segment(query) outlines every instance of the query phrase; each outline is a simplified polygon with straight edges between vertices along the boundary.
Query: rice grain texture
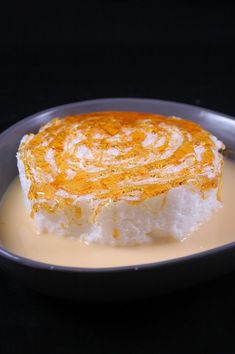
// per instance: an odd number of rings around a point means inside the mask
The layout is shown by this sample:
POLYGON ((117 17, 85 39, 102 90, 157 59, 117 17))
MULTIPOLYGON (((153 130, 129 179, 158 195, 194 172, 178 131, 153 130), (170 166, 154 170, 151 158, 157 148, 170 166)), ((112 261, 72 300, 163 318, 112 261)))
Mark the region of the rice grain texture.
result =
POLYGON ((82 241, 116 245, 131 245, 151 242, 161 237, 172 237, 178 240, 182 240, 195 230, 211 216, 214 211, 221 207, 221 184, 223 159, 219 152, 224 146, 218 139, 195 123, 176 117, 169 117, 149 113, 127 112, 97 112, 54 119, 40 129, 38 133, 25 135, 22 139, 17 156, 19 174, 26 208, 39 232, 52 232, 62 236, 79 237, 82 241))

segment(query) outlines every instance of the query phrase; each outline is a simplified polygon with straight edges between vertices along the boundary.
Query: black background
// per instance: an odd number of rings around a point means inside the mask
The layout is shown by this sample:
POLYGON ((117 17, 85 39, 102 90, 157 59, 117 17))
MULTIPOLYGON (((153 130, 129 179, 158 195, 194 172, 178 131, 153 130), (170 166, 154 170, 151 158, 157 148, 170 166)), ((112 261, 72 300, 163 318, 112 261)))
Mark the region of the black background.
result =
MULTIPOLYGON (((25 116, 55 105, 87 99, 110 97, 145 97, 178 101, 202 106, 235 116, 235 50, 235 12, 232 3, 213 4, 209 7, 178 4, 172 7, 168 1, 158 3, 138 1, 69 2, 51 2, 45 5, 29 1, 12 5, 6 10, 1 9, 0 84, 0 129, 4 129, 25 116)), ((234 273, 194 288, 139 302, 91 305, 51 299, 27 289, 4 273, 0 273, 0 353, 154 353, 235 353, 234 338, 234 273)))

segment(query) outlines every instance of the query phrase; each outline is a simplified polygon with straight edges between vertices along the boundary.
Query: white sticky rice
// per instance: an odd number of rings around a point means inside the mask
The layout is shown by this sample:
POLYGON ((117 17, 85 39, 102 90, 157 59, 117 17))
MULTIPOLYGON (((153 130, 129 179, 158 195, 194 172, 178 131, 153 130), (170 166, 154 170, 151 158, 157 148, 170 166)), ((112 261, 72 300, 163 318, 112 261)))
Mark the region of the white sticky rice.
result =
MULTIPOLYGON (((98 197, 93 195, 69 195, 64 189, 59 189, 55 194, 61 197, 69 197, 73 199, 73 205, 81 208, 81 217, 73 223, 74 216, 70 214, 69 205, 66 209, 58 209, 54 214, 42 209, 35 213, 33 220, 39 232, 46 233, 54 233, 60 236, 79 237, 84 242, 117 245, 131 245, 151 242, 159 238, 172 237, 177 240, 181 241, 194 231, 203 223, 208 220, 214 211, 221 207, 221 203, 218 199, 218 187, 207 189, 204 194, 193 184, 188 183, 171 189, 164 193, 147 198, 135 204, 135 195, 126 196, 118 200, 108 199, 98 213, 95 213, 100 201, 98 197)), ((81 145, 82 133, 78 131, 77 137, 72 141, 66 141, 63 148, 74 151, 79 159, 81 168, 89 161, 95 158, 92 151, 87 147, 81 145), (75 151, 73 147, 80 142, 80 147, 75 151)), ((27 212, 31 212, 34 201, 28 198, 31 182, 26 176, 25 166, 21 158, 21 154, 17 153, 17 159, 20 179, 27 212)), ((52 149, 48 149, 44 159, 50 164, 51 173, 43 175, 43 171, 35 169, 34 174, 40 180, 51 182, 57 173, 57 168, 52 149)), ((203 171, 212 177, 221 173, 221 156, 219 152, 222 146, 221 142, 211 135, 215 146, 213 150, 214 158, 213 169, 203 171)), ((165 173, 176 173, 187 166, 191 166, 193 162, 189 158, 177 166, 167 166, 162 173, 162 179, 165 173)), ((166 157, 181 145, 181 137, 177 130, 172 135, 171 145, 165 153, 166 157)), ((152 134, 148 133, 142 144, 144 148, 155 144, 156 148, 163 143, 152 134)), ((117 149, 113 148, 105 152, 106 156, 104 164, 114 160, 121 152, 117 149)), ((147 180, 127 180, 122 182, 130 185, 154 183, 153 179, 150 175, 147 180)), ((199 161, 204 148, 196 146, 194 158, 199 161)), ((30 134, 23 137, 21 145, 31 140, 34 135, 30 134)), ((67 171, 68 178, 73 178, 73 169, 67 171)), ((112 136, 114 141, 119 139, 119 134, 112 136)), ((125 135, 129 136, 130 132, 126 129, 125 135)), ((90 170, 96 168, 89 163, 90 170)), ((94 139, 99 140, 98 132, 94 139)), ((140 165, 145 162, 139 160, 140 165)), ((157 158, 151 155, 152 159, 157 158)), ((130 166, 133 161, 129 161, 130 166)), ((51 200, 51 205, 55 202, 51 200)))

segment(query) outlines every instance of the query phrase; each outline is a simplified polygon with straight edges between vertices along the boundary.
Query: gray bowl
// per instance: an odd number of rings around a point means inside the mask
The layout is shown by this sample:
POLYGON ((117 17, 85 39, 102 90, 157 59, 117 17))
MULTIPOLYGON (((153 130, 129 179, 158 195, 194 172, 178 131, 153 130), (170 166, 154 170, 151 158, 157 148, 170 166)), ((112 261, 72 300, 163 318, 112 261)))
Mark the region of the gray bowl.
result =
MULTIPOLYGON (((39 291, 50 295, 89 300, 104 300, 123 299, 150 296, 192 285, 215 276, 221 275, 227 272, 234 271, 235 267, 235 242, 207 251, 171 260, 143 265, 107 268, 79 268, 59 266, 37 262, 16 255, 0 246, 0 267, 21 280, 26 284, 39 291)), ((15 156, 21 138, 25 133, 35 132, 44 124, 55 117, 88 112, 117 110, 122 111, 137 111, 158 113, 166 115, 174 115, 195 121, 213 133, 225 143, 228 149, 235 150, 235 121, 229 116, 198 107, 172 102, 149 99, 121 99, 104 99, 81 102, 55 107, 31 116, 16 123, 0 135, 0 168, 2 172, 0 176, 0 197, 2 196, 11 181, 17 174, 16 160, 15 156)))

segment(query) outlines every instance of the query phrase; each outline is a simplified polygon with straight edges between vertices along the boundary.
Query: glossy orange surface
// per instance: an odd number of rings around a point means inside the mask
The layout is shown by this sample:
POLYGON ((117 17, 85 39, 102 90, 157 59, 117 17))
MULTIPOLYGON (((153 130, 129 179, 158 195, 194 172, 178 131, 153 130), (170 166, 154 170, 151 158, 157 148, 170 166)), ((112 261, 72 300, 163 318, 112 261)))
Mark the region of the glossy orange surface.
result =
POLYGON ((19 150, 20 157, 24 165, 27 179, 31 182, 28 198, 35 201, 32 214, 41 209, 51 212, 69 205, 74 208, 74 212, 78 217, 80 212, 78 207, 73 205, 74 197, 90 196, 101 201, 101 206, 110 200, 115 201, 123 199, 136 203, 165 192, 172 188, 185 184, 193 184, 203 192, 213 187, 217 187, 221 179, 221 173, 216 173, 212 179, 207 171, 213 172, 215 168, 214 163, 214 154, 215 144, 209 133, 193 122, 175 117, 169 117, 148 113, 126 112, 98 112, 64 117, 54 119, 42 128, 36 135, 30 134, 21 144, 19 150), (199 159, 194 148, 201 148, 201 154, 199 159), (66 196, 57 194, 58 190, 62 190, 66 196), (46 157, 50 150, 50 157, 46 157), (53 204, 47 202, 53 200, 53 204))

